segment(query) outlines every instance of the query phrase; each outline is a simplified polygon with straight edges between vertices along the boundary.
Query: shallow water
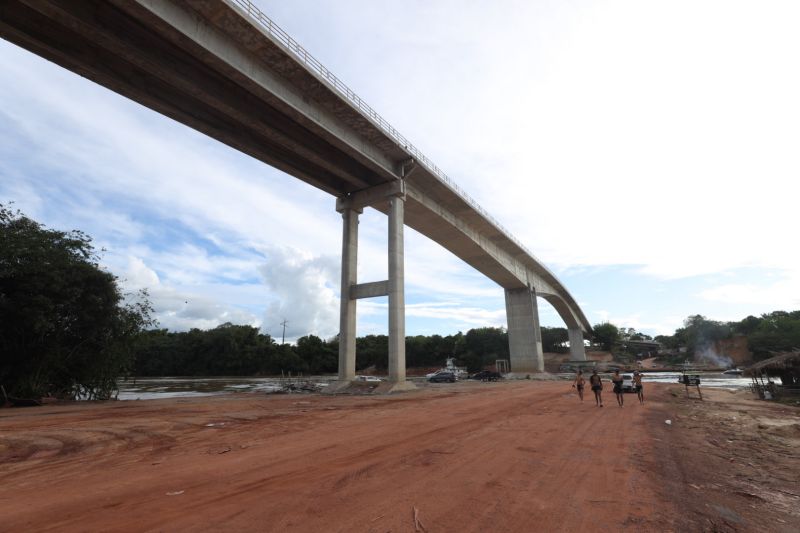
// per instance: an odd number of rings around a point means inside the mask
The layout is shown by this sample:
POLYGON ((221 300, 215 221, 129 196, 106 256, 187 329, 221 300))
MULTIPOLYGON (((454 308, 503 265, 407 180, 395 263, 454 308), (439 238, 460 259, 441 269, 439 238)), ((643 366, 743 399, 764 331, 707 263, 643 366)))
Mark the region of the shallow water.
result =
POLYGON ((140 378, 119 382, 119 400, 139 400, 181 397, 199 397, 241 392, 273 392, 281 389, 291 378, 292 382, 302 381, 325 382, 330 381, 330 377, 315 377, 286 378, 234 377, 174 377, 140 378))
MULTIPOLYGON (((700 375, 700 387, 712 387, 736 390, 749 388, 752 383, 752 378, 718 373, 688 372, 692 375, 700 375)), ((651 372, 649 373, 643 373, 643 382, 672 383, 678 383, 682 374, 679 372, 651 372)))
MULTIPOLYGON (((313 376, 294 378, 232 377, 163 377, 130 379, 119 383, 119 400, 139 400, 180 397, 199 397, 241 392, 273 392, 282 388, 289 381, 311 381, 315 383, 326 383, 335 379, 335 376, 313 376)), ((735 390, 746 389, 751 385, 751 379, 717 373, 701 373, 701 387, 711 387, 735 390)), ((664 383, 678 383, 681 372, 650 372, 643 374, 643 382, 664 383)), ((573 379, 575 374, 567 373, 558 375, 565 379, 573 379)))
MULTIPOLYGON (((729 375, 716 372, 690 372, 691 375, 700 375, 700 387, 707 387, 720 388, 732 390, 740 390, 749 388, 752 383, 752 378, 733 375, 729 375)), ((679 380, 682 375, 680 372, 645 372, 642 379, 643 383, 671 383, 678 384, 679 380)), ((559 375, 565 376, 569 379, 574 379, 573 373, 559 375)), ((603 373, 604 380, 606 380, 608 375, 603 373)), ((776 383, 781 384, 778 378, 776 383)))

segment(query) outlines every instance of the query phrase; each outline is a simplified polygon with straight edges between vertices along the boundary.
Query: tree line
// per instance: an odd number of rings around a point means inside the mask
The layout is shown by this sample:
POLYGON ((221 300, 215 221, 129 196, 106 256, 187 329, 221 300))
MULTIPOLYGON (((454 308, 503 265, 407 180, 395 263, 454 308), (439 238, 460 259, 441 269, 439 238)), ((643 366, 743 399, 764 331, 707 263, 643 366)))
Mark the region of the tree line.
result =
MULTIPOLYGON (((131 373, 142 376, 275 375, 288 372, 311 374, 335 373, 338 369, 338 336, 324 340, 314 335, 300 337, 294 345, 277 343, 271 336, 262 333, 255 327, 227 323, 209 330, 193 329, 187 332, 173 332, 163 329, 144 331, 137 336, 132 349, 134 357, 131 373)), ((410 367, 425 367, 442 366, 448 357, 454 357, 472 372, 493 365, 496 359, 508 359, 508 334, 504 328, 485 327, 445 336, 438 335, 406 337, 406 364, 410 367)), ((384 335, 368 335, 356 338, 356 369, 360 371, 372 367, 379 371, 385 371, 388 363, 388 337, 384 335)), ((567 330, 563 328, 542 328, 544 351, 566 351, 567 330)))
POLYGON ((679 328, 671 335, 658 335, 653 338, 645 334, 637 332, 632 328, 620 328, 610 323, 603 323, 593 326, 593 338, 603 349, 618 352, 625 352, 625 340, 655 340, 668 350, 676 352, 680 351, 692 355, 700 353, 713 347, 715 343, 739 335, 746 336, 748 348, 756 362, 770 357, 776 352, 787 351, 800 347, 800 310, 788 312, 784 311, 774 311, 757 317, 751 315, 739 321, 717 321, 711 320, 702 315, 691 315, 684 320, 683 326, 679 328))
POLYGON ((800 347, 800 310, 788 312, 784 311, 775 311, 763 314, 758 317, 750 315, 740 321, 725 322, 710 320, 701 315, 692 315, 685 320, 683 327, 677 329, 673 335, 654 337, 658 341, 666 347, 674 349, 686 348, 687 353, 695 353, 711 347, 715 341, 733 338, 734 334, 746 336, 748 347, 756 361, 771 357, 774 352, 787 351, 800 347))

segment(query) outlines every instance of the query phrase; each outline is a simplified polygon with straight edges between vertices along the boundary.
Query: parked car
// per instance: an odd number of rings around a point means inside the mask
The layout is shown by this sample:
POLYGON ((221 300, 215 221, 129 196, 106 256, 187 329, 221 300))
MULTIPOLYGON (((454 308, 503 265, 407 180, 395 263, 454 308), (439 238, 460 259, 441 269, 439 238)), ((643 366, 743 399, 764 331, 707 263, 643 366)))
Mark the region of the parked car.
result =
POLYGON ((469 377, 469 379, 484 381, 496 381, 502 379, 502 375, 496 372, 487 370, 483 370, 476 373, 469 377))
POLYGON ((371 382, 381 382, 382 380, 378 377, 376 376, 360 375, 356 377, 357 382, 358 381, 371 382))
POLYGON ((623 392, 635 392, 635 385, 633 381, 633 376, 629 374, 623 374, 623 378, 622 387, 623 392))
POLYGON ((457 379, 455 374, 452 372, 443 371, 445 372, 439 372, 428 378, 429 382, 435 383, 444 382, 454 383, 457 379))

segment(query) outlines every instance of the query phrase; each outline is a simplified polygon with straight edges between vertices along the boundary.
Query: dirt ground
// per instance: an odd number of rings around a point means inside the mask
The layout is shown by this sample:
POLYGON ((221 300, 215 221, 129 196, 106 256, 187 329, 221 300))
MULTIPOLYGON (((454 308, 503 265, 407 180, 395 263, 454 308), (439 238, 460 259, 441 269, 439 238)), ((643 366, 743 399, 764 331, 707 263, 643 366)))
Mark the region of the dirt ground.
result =
POLYGON ((706 401, 687 400, 678 386, 647 384, 645 406, 629 393, 621 409, 607 390, 602 410, 588 396, 582 404, 567 382, 443 383, 391 397, 239 394, 216 397, 78 404, 0 410, 0 531, 363 531, 367 532, 508 531, 800 531, 800 409, 749 400, 745 393, 706 392, 706 401))

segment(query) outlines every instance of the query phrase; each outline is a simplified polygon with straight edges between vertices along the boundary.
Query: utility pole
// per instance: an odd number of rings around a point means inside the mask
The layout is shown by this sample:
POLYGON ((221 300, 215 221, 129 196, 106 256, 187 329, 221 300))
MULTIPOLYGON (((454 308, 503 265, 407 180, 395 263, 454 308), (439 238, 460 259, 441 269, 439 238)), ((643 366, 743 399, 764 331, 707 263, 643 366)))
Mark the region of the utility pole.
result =
POLYGON ((283 326, 282 343, 283 345, 285 342, 285 333, 287 321, 285 318, 284 321, 280 324, 283 326))

